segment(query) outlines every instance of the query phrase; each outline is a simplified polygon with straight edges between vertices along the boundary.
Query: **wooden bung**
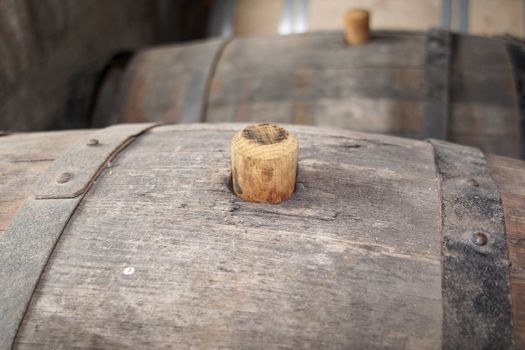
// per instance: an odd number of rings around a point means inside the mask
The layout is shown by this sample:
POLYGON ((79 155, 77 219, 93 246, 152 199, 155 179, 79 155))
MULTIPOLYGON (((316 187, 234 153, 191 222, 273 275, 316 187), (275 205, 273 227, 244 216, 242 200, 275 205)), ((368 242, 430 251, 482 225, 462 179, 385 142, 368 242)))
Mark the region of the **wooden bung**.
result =
POLYGON ((289 198, 294 193, 297 172, 298 154, 298 142, 296 137, 280 126, 273 124, 258 124, 247 127, 236 134, 232 140, 231 149, 232 182, 234 193, 239 197, 248 201, 277 204, 289 198))
POLYGON ((359 9, 353 9, 347 11, 344 16, 345 39, 348 44, 352 45, 356 45, 366 43, 369 39, 370 35, 369 26, 369 12, 365 10, 359 9))

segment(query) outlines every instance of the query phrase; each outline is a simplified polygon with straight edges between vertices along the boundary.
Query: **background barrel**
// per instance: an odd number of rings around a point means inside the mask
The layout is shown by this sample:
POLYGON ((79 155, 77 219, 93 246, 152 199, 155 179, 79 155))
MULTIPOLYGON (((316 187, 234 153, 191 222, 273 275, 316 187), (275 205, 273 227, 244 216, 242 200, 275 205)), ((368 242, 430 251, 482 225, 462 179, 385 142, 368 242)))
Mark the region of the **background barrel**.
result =
MULTIPOLYGON (((444 142, 430 142, 309 127, 288 127, 299 138, 300 154, 296 192, 291 199, 277 206, 243 202, 230 191, 230 138, 242 126, 199 124, 133 128, 134 138, 128 140, 119 126, 89 134, 83 131, 0 137, 1 172, 15 164, 24 164, 31 176, 10 176, 12 186, 26 181, 27 197, 21 209, 2 210, 7 228, 0 235, 0 282, 9 288, 18 285, 17 274, 29 277, 37 253, 49 246, 52 252, 35 271, 37 285, 14 341, 16 348, 96 347, 105 348, 182 346, 244 348, 249 347, 466 348, 523 346, 523 305, 520 301, 523 231, 517 226, 524 216, 520 207, 524 194, 509 189, 523 187, 525 163, 497 156, 486 159, 478 150, 444 142), (38 145, 57 144, 40 154, 31 155, 27 142, 38 145), (71 181, 62 183, 54 175, 66 169, 71 173, 71 181), (63 194, 70 184, 82 188, 81 195, 63 194), (471 235, 484 232, 488 241, 476 244, 471 235), (504 191, 503 208, 495 185, 504 191), (57 229, 57 241, 46 239, 57 229), (451 259, 445 253, 460 249, 451 259), (122 143, 111 143, 116 134, 122 143), (104 161, 105 154, 111 154, 111 162, 104 161), (101 162, 97 171, 92 162, 101 162)), ((10 312, 0 312, 0 332, 5 328, 10 312)), ((2 299, 2 309, 17 304, 2 299)), ((2 208, 10 206, 9 200, 0 203, 2 208)), ((24 293, 10 295, 17 300, 24 293)), ((0 298, 7 296, 3 287, 0 298)))
POLYGON ((148 56, 157 57, 157 64, 130 69, 124 85, 119 113, 121 122, 140 119, 144 121, 159 120, 166 122, 180 122, 178 114, 171 112, 188 109, 187 102, 180 101, 176 91, 190 92, 188 80, 201 81, 202 72, 209 72, 205 90, 201 88, 198 97, 192 93, 192 103, 202 106, 202 112, 190 121, 222 122, 227 121, 269 121, 324 126, 418 138, 438 138, 475 146, 487 152, 514 157, 523 156, 520 76, 521 42, 501 38, 488 38, 432 30, 426 33, 416 32, 375 32, 370 43, 358 46, 346 46, 341 32, 321 32, 296 35, 235 38, 220 45, 209 44, 210 50, 197 53, 192 45, 167 47, 162 53, 157 50, 145 50, 135 60, 144 61, 148 56), (158 60, 159 55, 168 56, 183 51, 187 52, 186 58, 174 64, 158 60), (129 86, 135 86, 144 76, 155 76, 159 78, 131 94, 129 86), (140 112, 140 107, 130 112, 127 107, 137 101, 144 106, 155 106, 155 113, 140 112), (176 69, 184 64, 193 68, 185 70, 176 69))
MULTIPOLYGON (((122 69, 132 52, 149 45, 156 45, 203 37, 211 1, 193 0, 189 1, 139 0, 131 2, 113 1, 90 1, 86 2, 47 0, 21 0, 14 2, 3 2, 0 6, 0 130, 25 131, 82 128, 88 128, 100 85, 108 71, 122 69)), ((109 89, 104 92, 114 101, 116 89, 109 89)))

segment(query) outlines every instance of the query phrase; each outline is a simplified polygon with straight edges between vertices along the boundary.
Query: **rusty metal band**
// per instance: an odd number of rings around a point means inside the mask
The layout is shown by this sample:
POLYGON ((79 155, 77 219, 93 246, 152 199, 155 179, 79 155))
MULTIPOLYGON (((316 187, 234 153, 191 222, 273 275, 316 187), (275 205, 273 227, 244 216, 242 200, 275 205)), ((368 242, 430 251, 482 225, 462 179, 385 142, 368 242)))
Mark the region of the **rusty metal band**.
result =
POLYGON ((451 60, 451 50, 453 38, 452 34, 448 31, 436 29, 431 29, 426 33, 425 50, 425 71, 426 85, 425 108, 423 132, 423 137, 446 140, 448 136, 450 101, 450 82, 451 60))
POLYGON ((69 220, 85 194, 101 172, 116 155, 137 136, 156 125, 155 124, 126 124, 109 127, 83 138, 59 157, 54 162, 41 178, 41 182, 36 187, 36 195, 27 199, 12 221, 4 234, 0 236, 0 350, 10 349, 12 345, 38 282, 52 252, 69 220), (62 183, 56 182, 65 173, 70 173, 68 181, 62 183))
POLYGON ((442 230, 442 287, 443 309, 443 349, 513 349, 511 314, 509 263, 503 212, 500 196, 495 183, 490 174, 483 153, 477 149, 435 140, 429 140, 434 148, 435 160, 440 183, 442 230))
POLYGON ((508 56, 512 66, 514 82, 515 82, 515 87, 520 124, 520 133, 521 131, 520 140, 520 157, 525 160, 525 43, 517 38, 508 36, 503 38, 508 56))

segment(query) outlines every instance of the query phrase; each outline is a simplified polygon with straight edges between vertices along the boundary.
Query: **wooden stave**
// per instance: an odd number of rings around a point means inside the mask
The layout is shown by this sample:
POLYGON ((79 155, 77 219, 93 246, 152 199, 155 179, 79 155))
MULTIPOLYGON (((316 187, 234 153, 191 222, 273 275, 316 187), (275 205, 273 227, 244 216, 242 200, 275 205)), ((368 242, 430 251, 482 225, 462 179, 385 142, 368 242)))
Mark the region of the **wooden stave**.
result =
POLYGON ((522 219, 525 215, 525 162, 520 160, 513 159, 494 155, 488 155, 487 158, 492 176, 496 182, 500 193, 503 207, 509 253, 511 286, 511 295, 513 306, 513 320, 514 334, 516 349, 525 348, 525 310, 518 305, 525 305, 525 281, 524 268, 525 257, 523 247, 522 248, 525 229, 525 220, 522 219))
POLYGON ((425 84, 424 77, 424 36, 404 33, 375 33, 373 40, 366 45, 348 48, 342 39, 342 34, 337 32, 321 32, 281 37, 238 38, 232 41, 225 48, 213 76, 208 103, 207 122, 247 122, 266 121, 335 127, 371 132, 391 133, 402 136, 420 137, 425 84), (411 53, 401 61, 395 61, 394 57, 398 57, 407 52, 411 53), (349 109, 355 117, 350 119, 349 109))
POLYGON ((153 122, 158 121, 174 123, 187 123, 203 121, 206 106, 204 102, 207 92, 209 76, 213 73, 215 62, 226 42, 221 39, 212 39, 207 41, 200 41, 178 46, 170 46, 149 48, 138 52, 132 60, 124 75, 115 118, 117 123, 153 122))
MULTIPOLYGON (((390 134, 418 139, 437 136, 425 132, 427 113, 425 106, 436 109, 435 96, 428 96, 426 90, 431 88, 433 76, 427 76, 425 33, 395 32, 375 32, 372 41, 366 45, 347 48, 340 32, 318 32, 280 37, 273 36, 261 37, 233 38, 217 51, 215 60, 207 61, 200 70, 209 72, 207 91, 194 99, 205 102, 201 122, 274 122, 342 128, 359 131, 390 134)), ((505 40, 460 34, 451 34, 449 51, 451 56, 449 69, 450 77, 449 87, 450 101, 442 113, 448 116, 444 139, 481 148, 484 152, 519 158, 522 154, 523 134, 521 130, 516 78, 513 74, 513 64, 508 57, 505 40)), ((122 100, 133 101, 140 99, 161 105, 155 113, 140 118, 140 114, 126 112, 120 121, 148 121, 179 122, 179 117, 166 114, 164 105, 181 110, 182 104, 164 99, 155 103, 163 93, 159 86, 151 85, 141 91, 139 95, 127 92, 139 75, 130 68, 122 95, 122 100)), ((142 69, 160 77, 174 70, 169 67, 157 64, 142 69)), ((180 90, 186 89, 173 77, 168 85, 180 90)), ((145 50, 134 60, 138 62, 149 54, 153 57, 154 51, 145 50)), ((171 50, 175 53, 186 46, 172 46, 171 50)), ((180 81, 186 80, 186 73, 180 73, 180 81)), ((436 77, 447 73, 438 73, 436 77)))
MULTIPOLYGON (((506 161, 505 158, 501 158, 497 157, 496 160, 489 158, 489 165, 491 166, 491 170, 495 169, 494 168, 493 164, 501 164, 501 162, 506 161)), ((523 162, 517 161, 512 161, 514 165, 513 166, 517 168, 519 167, 523 169, 525 168, 523 164, 523 162)), ((210 128, 208 129, 213 130, 216 128, 220 128, 220 126, 198 126, 198 128, 210 128)), ((520 304, 513 303, 514 311, 521 309, 520 308, 520 304)), ((509 178, 508 177, 509 175, 507 173, 507 178, 504 177, 499 179, 501 181, 505 182, 504 183, 508 182, 509 178)), ((503 202, 504 205, 504 210, 508 211, 513 209, 509 209, 509 206, 505 206, 505 204, 510 205, 504 201, 503 202)), ((515 327, 520 326, 515 322, 514 326, 515 328, 514 330, 516 334, 520 329, 515 327)), ((513 263, 517 264, 516 268, 516 272, 519 268, 519 260, 517 263, 511 259, 513 263)), ((511 270, 511 281, 514 287, 515 280, 514 282, 513 277, 512 272, 511 270)), ((326 134, 330 133, 341 134, 334 131, 325 131, 326 134)), ((517 181, 521 180, 521 178, 517 176, 512 180, 517 181)), ((511 258, 512 256, 512 252, 513 246, 511 245, 513 244, 509 245, 509 249, 511 249, 511 258)), ((517 252, 518 246, 518 245, 513 245, 517 252)), ((497 185, 500 186, 504 186, 501 182, 497 185)), ((18 137, 15 135, 11 136, 8 137, 18 137)), ((496 176, 496 180, 498 180, 498 178, 496 176)), ((515 202, 513 206, 516 206, 515 202)), ((508 226, 506 230, 509 230, 508 226)), ((523 331, 523 328, 521 328, 521 331, 523 331)), ((310 128, 305 128, 308 129, 310 128)), ((343 134, 345 133, 340 133, 343 134)))

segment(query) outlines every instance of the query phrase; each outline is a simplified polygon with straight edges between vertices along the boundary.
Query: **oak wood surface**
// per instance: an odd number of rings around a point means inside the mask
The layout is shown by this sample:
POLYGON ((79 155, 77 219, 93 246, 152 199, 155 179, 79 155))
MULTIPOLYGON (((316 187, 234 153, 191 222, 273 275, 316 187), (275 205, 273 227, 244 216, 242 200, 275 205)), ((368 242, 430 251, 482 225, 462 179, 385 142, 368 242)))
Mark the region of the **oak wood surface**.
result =
MULTIPOLYGON (((347 46, 341 41, 341 32, 318 32, 284 37, 237 38, 227 45, 219 61, 212 81, 208 104, 207 121, 278 122, 335 127, 359 131, 390 134, 414 138, 423 138, 426 92, 433 84, 424 73, 425 64, 424 35, 390 32, 375 32, 367 45, 347 46)), ((448 140, 478 147, 484 151, 519 158, 521 139, 516 88, 511 65, 503 40, 465 35, 454 35, 450 49, 451 63, 450 85, 446 93, 450 94, 449 111, 450 120, 443 122, 447 127, 448 140)), ((429 109, 441 108, 437 105, 429 109)))
POLYGON ((58 243, 34 296, 16 342, 16 348, 187 348, 191 347, 266 348, 342 348, 351 345, 356 348, 440 348, 442 316, 440 250, 440 207, 432 146, 425 142, 331 130, 291 126, 287 128, 297 136, 301 145, 297 190, 291 199, 276 206, 240 201, 230 190, 229 145, 238 125, 183 125, 157 128, 140 137, 117 157, 112 168, 105 171, 84 198, 58 243))
MULTIPOLYGON (((430 145, 422 142, 375 135, 299 127, 289 127, 307 147, 301 150, 297 194, 279 206, 242 202, 229 189, 229 140, 240 127, 219 124, 159 127, 141 138, 114 161, 114 166, 106 171, 87 196, 64 233, 43 276, 17 340, 18 348, 52 348, 68 346, 111 348, 169 347, 174 343, 188 346, 268 347, 335 346, 349 344, 371 348, 440 348, 442 312, 440 270, 439 201, 430 145)), ((79 131, 8 135, 0 138, 0 159, 2 224, 8 223, 50 161, 77 139, 93 131, 79 131)), ((525 262, 522 252, 525 211, 525 162, 491 155, 487 160, 502 197, 509 248, 514 335, 517 348, 525 346, 524 280, 525 262)))
POLYGON ((357 131, 389 134, 419 139, 432 135, 425 131, 425 119, 433 113, 448 120, 435 120, 436 125, 442 125, 447 140, 481 148, 485 152, 519 158, 521 141, 519 103, 511 63, 501 39, 450 33, 449 59, 445 69, 429 74, 428 49, 424 39, 428 33, 383 31, 373 32, 370 41, 362 45, 350 46, 345 43, 343 32, 333 31, 281 36, 237 37, 221 46, 217 41, 170 46, 142 51, 131 64, 122 97, 121 121, 149 121, 178 122, 198 121, 217 122, 271 122, 341 128, 357 131), (429 94, 436 86, 440 89, 438 95, 429 94), (450 79, 442 79, 446 71, 450 70, 450 79))
POLYGON ((492 155, 488 157, 488 162, 492 175, 497 183, 503 205, 509 253, 510 267, 511 291, 513 310, 513 323, 515 344, 517 349, 525 348, 525 237, 525 162, 519 160, 492 155))
POLYGON ((506 52, 505 45, 502 40, 472 36, 457 36, 452 58, 450 129, 449 128, 450 141, 480 147, 485 153, 494 153, 510 157, 519 157, 521 141, 519 108, 516 96, 517 90, 512 71, 511 62, 506 52))
POLYGON ((120 98, 120 105, 117 114, 117 122, 121 123, 159 121, 173 123, 189 123, 202 121, 206 108, 205 103, 210 76, 213 72, 217 60, 225 41, 221 39, 212 39, 205 41, 193 42, 189 44, 174 45, 147 49, 140 51, 133 59, 126 73, 120 98))
POLYGON ((342 32, 318 32, 300 35, 239 38, 232 40, 225 48, 218 63, 210 87, 206 120, 210 122, 274 122, 326 126, 372 132, 382 132, 414 137, 421 135, 422 114, 424 91, 424 35, 382 32, 376 33, 368 44, 354 47, 345 44, 342 32))

